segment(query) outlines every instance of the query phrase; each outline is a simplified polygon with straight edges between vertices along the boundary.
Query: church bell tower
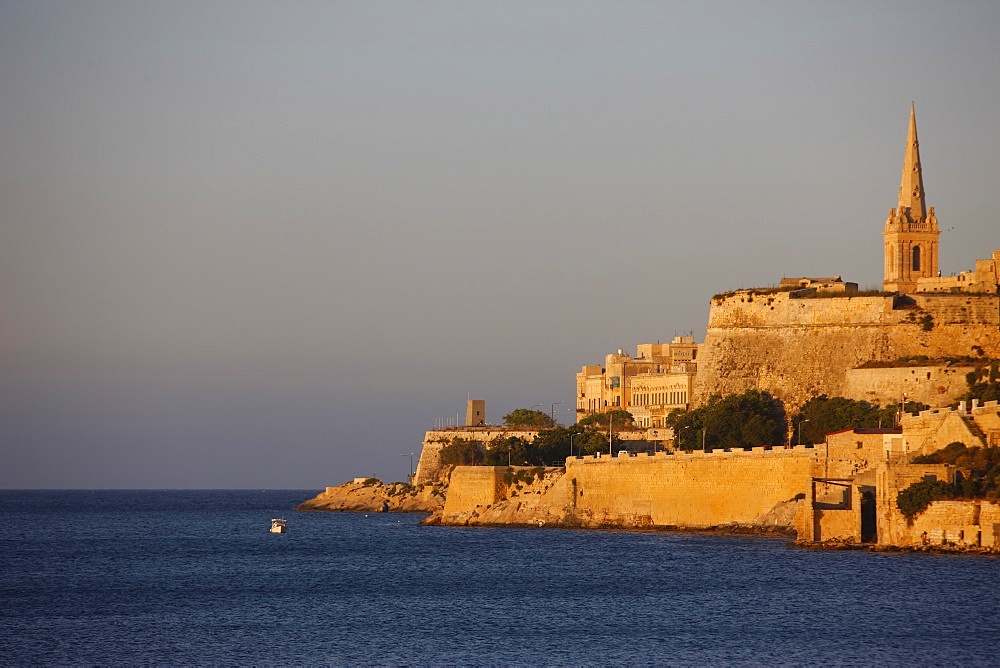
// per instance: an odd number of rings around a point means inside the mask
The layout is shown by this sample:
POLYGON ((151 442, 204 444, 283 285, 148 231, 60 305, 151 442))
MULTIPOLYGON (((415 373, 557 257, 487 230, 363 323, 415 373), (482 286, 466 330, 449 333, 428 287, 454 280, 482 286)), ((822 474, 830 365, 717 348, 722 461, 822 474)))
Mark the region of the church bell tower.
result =
POLYGON ((933 207, 926 209, 915 117, 915 110, 912 104, 897 208, 890 210, 884 229, 884 276, 883 289, 888 292, 910 293, 916 290, 918 279, 938 275, 938 247, 940 231, 933 207))

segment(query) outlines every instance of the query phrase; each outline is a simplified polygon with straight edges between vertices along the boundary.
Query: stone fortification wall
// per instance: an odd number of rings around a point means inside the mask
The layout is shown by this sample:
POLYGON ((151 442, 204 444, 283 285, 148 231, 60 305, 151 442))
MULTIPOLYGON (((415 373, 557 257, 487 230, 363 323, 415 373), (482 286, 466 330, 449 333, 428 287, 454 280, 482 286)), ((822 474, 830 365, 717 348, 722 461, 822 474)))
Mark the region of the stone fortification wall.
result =
POLYGON ((970 447, 996 446, 1000 444, 1000 404, 996 401, 991 401, 966 411, 964 406, 954 410, 948 409, 935 409, 924 411, 914 415, 904 414, 902 420, 906 443, 904 450, 911 455, 929 454, 954 442, 960 442, 970 447))
POLYGON ((878 543, 885 545, 903 545, 912 544, 907 521, 896 505, 898 493, 916 482, 926 479, 933 479, 954 482, 954 467, 942 464, 908 464, 897 462, 883 462, 878 467, 876 473, 876 506, 878 543))
POLYGON ((932 453, 954 442, 961 442, 971 447, 984 445, 981 438, 974 431, 974 422, 967 416, 959 411, 944 409, 922 411, 917 415, 904 414, 902 420, 905 436, 905 450, 911 457, 932 453))
MULTIPOLYGON (((980 346, 988 357, 1000 357, 1000 298, 993 296, 961 295, 922 295, 902 298, 875 296, 797 299, 786 292, 766 294, 744 291, 712 299, 707 334, 699 353, 699 369, 695 385, 695 404, 702 404, 712 393, 740 393, 748 389, 766 390, 784 401, 792 410, 816 395, 847 396, 847 371, 872 361, 889 362, 906 356, 951 357, 974 355, 973 346, 980 346)), ((934 397, 937 385, 925 395, 934 397)))
POLYGON ((848 369, 845 375, 844 387, 842 396, 879 405, 898 403, 905 392, 907 401, 913 401, 935 406, 951 405, 969 389, 965 377, 974 368, 967 366, 928 366, 926 367, 903 367, 848 369))
MULTIPOLYGON (((620 456, 576 457, 568 459, 565 472, 549 472, 539 489, 517 490, 500 483, 505 467, 457 467, 453 473, 442 520, 446 524, 486 523, 509 524, 554 523, 575 526, 668 526, 703 528, 732 525, 765 526, 767 517, 775 508, 801 497, 807 489, 816 466, 816 450, 807 447, 762 449, 750 451, 620 456)), ((791 528, 791 516, 781 526, 791 528)))
POLYGON ((440 454, 443 447, 456 439, 461 439, 481 442, 485 445, 497 438, 517 437, 532 440, 537 436, 539 430, 517 429, 495 426, 469 427, 426 431, 413 481, 414 485, 430 484, 436 482, 446 482, 452 468, 442 466, 440 454))
POLYGON ((716 451, 709 453, 637 455, 633 457, 588 457, 567 459, 566 477, 575 485, 575 508, 609 524, 615 524, 619 518, 648 516, 651 524, 659 526, 708 527, 732 524, 749 524, 781 503, 792 500, 806 489, 814 466, 815 450, 802 447, 732 452, 716 451))
POLYGON ((499 500, 505 497, 506 487, 501 480, 506 467, 469 466, 459 466, 453 471, 444 508, 444 515, 453 515, 468 509, 493 505, 499 500))
MULTIPOLYGON (((455 439, 477 441, 487 445, 496 438, 516 437, 532 441, 540 431, 536 429, 510 428, 494 426, 470 427, 426 431, 412 485, 422 485, 436 483, 447 483, 453 467, 441 465, 441 449, 455 439)), ((673 432, 667 429, 652 429, 632 431, 614 431, 616 441, 664 440, 672 438, 673 432)))
POLYGON ((984 547, 1000 547, 1000 505, 982 500, 962 500, 958 501, 935 501, 922 513, 916 516, 910 526, 904 521, 895 529, 898 540, 897 545, 949 545, 984 547))

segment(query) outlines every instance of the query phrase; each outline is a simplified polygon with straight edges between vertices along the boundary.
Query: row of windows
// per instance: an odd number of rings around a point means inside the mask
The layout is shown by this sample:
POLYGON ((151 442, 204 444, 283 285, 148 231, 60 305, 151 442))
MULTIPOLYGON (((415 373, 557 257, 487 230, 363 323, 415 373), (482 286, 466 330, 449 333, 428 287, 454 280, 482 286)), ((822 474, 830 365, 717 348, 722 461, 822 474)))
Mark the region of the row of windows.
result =
POLYGON ((678 405, 687 403, 687 391, 669 391, 667 392, 641 393, 633 394, 631 404, 637 406, 660 405, 678 405))

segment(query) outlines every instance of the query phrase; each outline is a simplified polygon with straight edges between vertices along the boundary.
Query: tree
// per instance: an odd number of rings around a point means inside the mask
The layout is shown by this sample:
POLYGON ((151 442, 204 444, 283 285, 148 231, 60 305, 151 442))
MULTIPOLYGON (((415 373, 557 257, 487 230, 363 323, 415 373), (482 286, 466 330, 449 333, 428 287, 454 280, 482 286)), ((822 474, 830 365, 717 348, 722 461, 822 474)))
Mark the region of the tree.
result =
POLYGON ((506 426, 516 427, 550 428, 556 425, 550 414, 541 411, 524 408, 519 408, 502 417, 506 426))
POLYGON ((784 443, 787 425, 783 404, 768 393, 755 390, 748 390, 742 394, 725 396, 713 395, 704 406, 685 412, 674 411, 667 417, 667 424, 674 429, 676 445, 683 450, 726 448, 746 448, 764 445, 776 445, 784 443))
POLYGON ((948 464, 956 466, 960 471, 957 477, 956 493, 962 498, 980 498, 995 499, 1000 497, 1000 447, 990 447, 968 446, 961 442, 956 441, 937 451, 912 459, 915 464, 948 464))
POLYGON ((531 445, 528 440, 522 437, 498 437, 492 441, 486 452, 483 464, 491 466, 521 466, 529 464, 530 456, 529 452, 531 445))
POLYGON ((897 494, 896 506, 910 522, 917 515, 921 513, 935 500, 953 499, 956 495, 954 487, 947 482, 934 480, 922 480, 911 485, 897 494))
MULTIPOLYGON (((821 395, 806 401, 792 420, 793 435, 797 443, 801 437, 801 443, 814 444, 823 442, 827 434, 847 429, 864 428, 892 427, 896 425, 899 411, 899 404, 889 404, 882 408, 864 401, 821 395)), ((912 413, 928 409, 926 404, 907 401, 903 407, 905 412, 912 413)))
POLYGON ((989 360, 987 364, 980 365, 973 371, 966 375, 968 390, 960 399, 969 402, 976 398, 980 404, 1000 399, 1000 365, 996 360, 989 360))
POLYGON ((459 466, 478 465, 484 462, 485 451, 482 442, 459 438, 455 438, 448 444, 443 447, 440 454, 440 460, 443 465, 454 465, 459 466))
POLYGON ((634 418, 628 411, 621 409, 613 409, 605 412, 596 413, 589 415, 578 421, 578 425, 582 427, 599 427, 607 430, 610 422, 611 429, 626 430, 635 428, 634 418))

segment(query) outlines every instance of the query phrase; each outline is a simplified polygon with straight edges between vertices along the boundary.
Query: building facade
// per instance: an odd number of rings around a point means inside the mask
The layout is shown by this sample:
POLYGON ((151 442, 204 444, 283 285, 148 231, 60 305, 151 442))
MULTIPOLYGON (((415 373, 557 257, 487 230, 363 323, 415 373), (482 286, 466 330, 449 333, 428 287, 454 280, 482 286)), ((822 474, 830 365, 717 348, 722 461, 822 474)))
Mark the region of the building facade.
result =
POLYGON ((635 358, 620 350, 605 357, 605 366, 585 365, 577 376, 577 413, 578 419, 590 414, 616 409, 626 409, 632 414, 637 426, 645 428, 664 427, 664 418, 675 409, 687 409, 690 403, 697 366, 698 345, 692 336, 677 336, 669 343, 638 344, 635 358))

